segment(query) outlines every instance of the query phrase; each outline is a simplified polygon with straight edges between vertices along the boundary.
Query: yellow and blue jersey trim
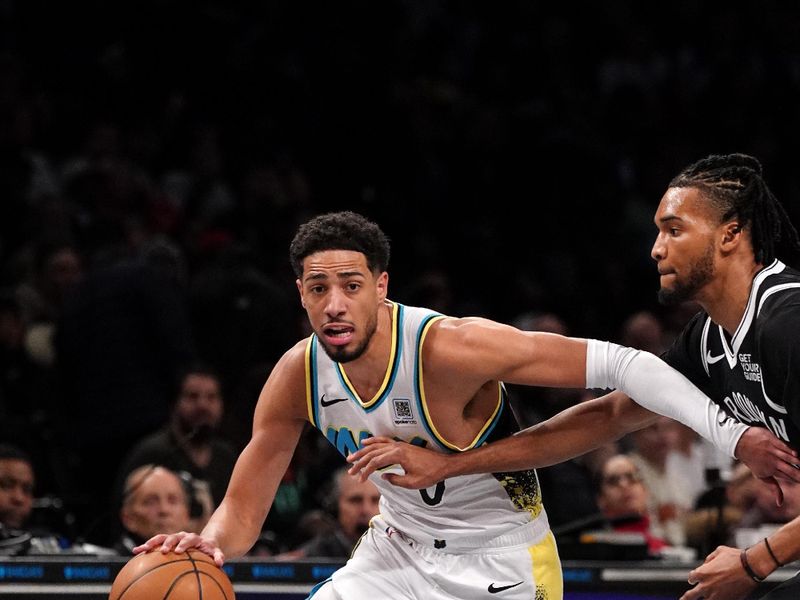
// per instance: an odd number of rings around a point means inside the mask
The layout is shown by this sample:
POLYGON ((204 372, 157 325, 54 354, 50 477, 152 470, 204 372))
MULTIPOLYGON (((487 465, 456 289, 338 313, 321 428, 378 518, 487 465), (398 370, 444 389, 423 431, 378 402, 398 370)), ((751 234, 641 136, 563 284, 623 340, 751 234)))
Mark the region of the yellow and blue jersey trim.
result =
POLYGON ((346 374, 344 367, 341 363, 336 363, 338 377, 342 385, 347 391, 349 396, 368 412, 377 408, 387 397, 397 375, 402 354, 402 337, 403 306, 392 301, 393 326, 389 364, 382 383, 375 395, 366 402, 362 401, 346 374))
MULTIPOLYGON (((397 376, 403 349, 403 341, 402 330, 404 307, 398 303, 392 302, 392 310, 393 320, 390 359, 384 379, 376 394, 368 402, 363 402, 347 376, 344 367, 341 363, 335 363, 337 375, 349 398, 359 405, 367 412, 373 411, 385 400, 397 376)), ((306 349, 306 387, 308 419, 313 426, 319 428, 318 413, 318 382, 316 369, 318 348, 318 340, 316 334, 311 334, 306 349)))
POLYGON ((478 447, 483 444, 500 421, 506 403, 505 390, 501 383, 498 383, 498 399, 497 404, 492 414, 472 441, 465 447, 460 447, 450 442, 439 433, 434 424, 428 409, 424 389, 422 362, 422 348, 426 336, 432 324, 445 317, 435 314, 423 320, 418 331, 416 343, 416 362, 414 376, 416 392, 416 398, 419 409, 419 413, 423 415, 422 423, 429 434, 443 449, 459 452, 478 447))

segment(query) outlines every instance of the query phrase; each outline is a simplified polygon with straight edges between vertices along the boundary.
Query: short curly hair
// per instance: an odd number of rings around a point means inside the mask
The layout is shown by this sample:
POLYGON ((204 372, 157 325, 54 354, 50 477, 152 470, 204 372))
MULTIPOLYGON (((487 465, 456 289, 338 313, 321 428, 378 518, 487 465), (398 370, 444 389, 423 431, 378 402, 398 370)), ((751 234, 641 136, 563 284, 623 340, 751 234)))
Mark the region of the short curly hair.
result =
POLYGON ((365 255, 368 268, 375 273, 381 273, 387 269, 390 256, 390 243, 388 238, 378 225, 361 215, 350 211, 342 211, 323 214, 315 217, 300 226, 291 242, 289 255, 292 268, 298 278, 302 276, 304 258, 314 253, 327 250, 352 250, 365 255))

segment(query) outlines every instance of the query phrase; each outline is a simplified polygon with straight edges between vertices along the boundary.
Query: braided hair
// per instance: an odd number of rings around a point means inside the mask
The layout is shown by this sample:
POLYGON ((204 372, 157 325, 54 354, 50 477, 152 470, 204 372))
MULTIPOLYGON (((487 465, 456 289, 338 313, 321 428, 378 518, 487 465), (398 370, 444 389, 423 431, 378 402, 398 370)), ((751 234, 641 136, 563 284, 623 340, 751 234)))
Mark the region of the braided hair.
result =
POLYGON ((756 261, 761 264, 769 264, 780 254, 785 255, 795 262, 800 256, 800 239, 784 208, 770 190, 762 176, 762 166, 756 158, 745 154, 729 154, 725 155, 711 155, 687 167, 670 182, 669 187, 697 188, 721 216, 721 223, 735 218, 742 229, 749 227, 756 261))

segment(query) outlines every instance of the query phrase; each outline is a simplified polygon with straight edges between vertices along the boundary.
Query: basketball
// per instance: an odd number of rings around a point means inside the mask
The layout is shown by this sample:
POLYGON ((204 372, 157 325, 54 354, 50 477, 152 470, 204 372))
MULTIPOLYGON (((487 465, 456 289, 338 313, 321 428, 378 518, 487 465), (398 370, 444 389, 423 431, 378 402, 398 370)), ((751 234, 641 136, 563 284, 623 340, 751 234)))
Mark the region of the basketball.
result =
POLYGON ((162 554, 159 550, 136 555, 127 562, 117 575, 112 585, 108 600, 234 600, 235 596, 232 585, 227 575, 214 563, 212 558, 196 549, 179 554, 173 553, 162 554))

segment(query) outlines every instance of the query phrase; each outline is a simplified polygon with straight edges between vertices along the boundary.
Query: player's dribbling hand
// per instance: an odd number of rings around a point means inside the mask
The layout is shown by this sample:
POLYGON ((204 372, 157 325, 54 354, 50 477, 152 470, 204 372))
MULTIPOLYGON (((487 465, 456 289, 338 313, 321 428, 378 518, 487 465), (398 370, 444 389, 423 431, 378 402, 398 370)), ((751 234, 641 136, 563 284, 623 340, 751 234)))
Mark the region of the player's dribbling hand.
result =
POLYGON ((201 537, 199 534, 193 533, 182 532, 170 534, 159 534, 154 536, 142 544, 133 548, 133 553, 136 554, 158 550, 163 553, 173 552, 177 553, 181 553, 191 548, 197 549, 211 557, 220 568, 224 563, 225 558, 224 554, 215 541, 201 537))
POLYGON ((380 476, 394 485, 409 489, 420 489, 430 487, 446 478, 447 457, 441 453, 418 447, 408 443, 395 441, 387 437, 366 438, 361 449, 346 458, 352 465, 348 472, 354 476, 358 475, 362 483, 373 472, 395 466, 401 467, 404 472, 385 472, 380 476))

